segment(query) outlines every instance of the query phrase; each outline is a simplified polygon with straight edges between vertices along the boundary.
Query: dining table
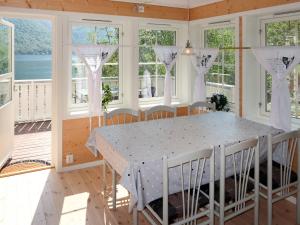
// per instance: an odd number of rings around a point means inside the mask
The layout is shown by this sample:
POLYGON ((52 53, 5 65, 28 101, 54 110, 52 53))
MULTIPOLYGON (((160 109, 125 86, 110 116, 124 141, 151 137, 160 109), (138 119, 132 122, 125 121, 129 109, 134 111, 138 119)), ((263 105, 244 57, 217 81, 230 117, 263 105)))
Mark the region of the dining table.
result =
MULTIPOLYGON (((209 148, 213 148, 215 152, 215 179, 218 180, 220 173, 220 156, 219 152, 222 146, 226 146, 253 138, 259 138, 259 148, 260 160, 265 160, 267 157, 267 135, 277 135, 283 131, 270 126, 255 122, 238 116, 230 112, 210 112, 202 114, 154 120, 125 124, 106 126, 94 129, 89 138, 87 145, 92 152, 96 155, 101 154, 106 162, 111 166, 113 170, 121 176, 120 184, 130 192, 129 212, 134 208, 142 211, 147 204, 154 200, 162 197, 163 189, 163 176, 162 172, 163 160, 163 156, 174 157, 188 152, 199 151, 209 148)), ((174 193, 181 189, 177 182, 180 176, 175 170, 174 173, 170 175, 169 192, 174 193)), ((209 165, 207 164, 205 168, 202 183, 209 183, 209 165)), ((231 163, 228 163, 228 167, 226 167, 226 176, 233 175, 233 168, 230 168, 231 163)), ((113 205, 116 206, 116 194, 114 193, 113 205)), ((115 186, 112 190, 116 191, 115 186)))

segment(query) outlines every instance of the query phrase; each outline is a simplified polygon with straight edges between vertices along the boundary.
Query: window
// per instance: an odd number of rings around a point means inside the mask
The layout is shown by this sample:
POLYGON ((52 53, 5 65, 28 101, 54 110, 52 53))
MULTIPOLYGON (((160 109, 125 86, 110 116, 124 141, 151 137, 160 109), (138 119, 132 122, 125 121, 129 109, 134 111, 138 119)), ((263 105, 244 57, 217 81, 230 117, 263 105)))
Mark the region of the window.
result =
MULTIPOLYGON (((300 18, 296 19, 281 19, 276 21, 272 21, 268 20, 263 22, 264 36, 264 41, 265 46, 300 46, 300 18)), ((300 89, 299 91, 300 83, 300 63, 291 73, 288 78, 289 80, 289 87, 291 99, 291 110, 292 116, 296 118, 300 118, 300 107, 299 103, 300 99, 300 89)), ((263 72, 263 76, 265 93, 264 98, 261 102, 264 102, 264 112, 271 112, 271 106, 272 84, 272 79, 271 75, 266 72, 263 72)))
MULTIPOLYGON (((229 50, 220 50, 219 54, 214 63, 212 67, 209 71, 206 76, 206 83, 207 97, 209 97, 216 93, 221 93, 225 95, 231 105, 231 109, 234 110, 235 96, 235 50, 229 50)), ((204 46, 208 48, 218 48, 235 47, 235 27, 223 27, 221 28, 210 28, 204 30, 204 46)))
MULTIPOLYGON (((120 41, 120 28, 113 26, 104 26, 89 24, 82 24, 78 25, 72 25, 71 31, 72 33, 72 45, 93 44, 98 44, 119 45, 120 41)), ((72 105, 74 106, 85 105, 88 101, 87 78, 87 69, 84 64, 79 58, 73 50, 72 55, 72 105)), ((103 85, 109 85, 112 92, 114 101, 120 100, 120 69, 119 64, 120 58, 119 49, 113 55, 109 61, 103 66, 102 77, 102 81, 103 85)))
MULTIPOLYGON (((160 62, 155 53, 152 46, 158 45, 171 46, 176 45, 176 31, 172 30, 166 30, 144 29, 140 29, 139 32, 139 83, 138 92, 139 90, 139 98, 144 99, 164 96, 164 83, 166 70, 164 65, 160 62)), ((173 90, 172 95, 175 96, 176 94, 176 64, 171 71, 171 76, 173 84, 173 90)))

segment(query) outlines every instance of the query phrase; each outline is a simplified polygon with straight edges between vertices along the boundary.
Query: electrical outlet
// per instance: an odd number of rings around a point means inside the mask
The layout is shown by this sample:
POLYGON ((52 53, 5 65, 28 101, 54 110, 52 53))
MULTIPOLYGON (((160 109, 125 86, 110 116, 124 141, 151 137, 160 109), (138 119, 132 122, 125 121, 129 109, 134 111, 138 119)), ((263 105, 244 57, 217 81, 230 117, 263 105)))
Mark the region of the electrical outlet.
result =
POLYGON ((145 9, 144 10, 144 5, 140 4, 137 4, 136 8, 137 6, 137 12, 140 13, 144 13, 145 9))
POLYGON ((73 163, 74 161, 74 157, 72 153, 68 153, 66 156, 66 163, 69 164, 73 163))

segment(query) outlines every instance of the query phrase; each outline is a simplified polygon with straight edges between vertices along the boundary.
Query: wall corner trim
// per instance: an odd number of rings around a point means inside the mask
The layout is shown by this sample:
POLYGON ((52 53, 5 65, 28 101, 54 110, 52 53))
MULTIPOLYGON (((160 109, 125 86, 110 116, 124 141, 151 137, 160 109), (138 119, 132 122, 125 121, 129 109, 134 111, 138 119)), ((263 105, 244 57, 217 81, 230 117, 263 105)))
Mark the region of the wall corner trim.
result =
POLYGON ((104 164, 104 161, 102 160, 98 160, 96 161, 85 163, 75 165, 64 167, 58 172, 68 172, 76 170, 85 169, 87 168, 99 166, 104 164))

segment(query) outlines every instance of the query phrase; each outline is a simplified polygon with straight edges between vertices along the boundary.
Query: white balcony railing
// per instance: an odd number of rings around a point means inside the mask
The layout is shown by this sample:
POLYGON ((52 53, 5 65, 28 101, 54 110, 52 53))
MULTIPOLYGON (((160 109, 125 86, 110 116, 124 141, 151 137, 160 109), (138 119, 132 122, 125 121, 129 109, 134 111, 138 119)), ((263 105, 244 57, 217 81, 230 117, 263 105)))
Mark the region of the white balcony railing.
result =
POLYGON ((15 115, 15 122, 35 121, 42 120, 46 120, 51 118, 51 91, 52 89, 51 84, 51 80, 46 79, 42 80, 15 80, 14 93, 15 115))
MULTIPOLYGON (((15 122, 35 121, 51 119, 51 94, 52 86, 51 80, 16 80, 14 90, 15 118, 15 122)), ((87 103, 87 78, 72 78, 72 99, 73 104, 87 103)), ((210 96, 215 93, 221 93, 225 94, 230 102, 234 102, 235 90, 234 85, 224 85, 216 83, 207 82, 207 96, 210 96)), ((151 82, 155 88, 154 93, 153 91, 154 96, 162 96, 164 83, 164 76, 151 76, 151 82)), ((105 77, 103 80, 104 84, 108 84, 111 88, 114 98, 117 99, 119 95, 119 79, 116 77, 105 77)), ((143 94, 144 82, 143 77, 139 77, 139 92, 141 98, 143 94)), ((175 92, 175 79, 173 79, 173 87, 175 92)))

